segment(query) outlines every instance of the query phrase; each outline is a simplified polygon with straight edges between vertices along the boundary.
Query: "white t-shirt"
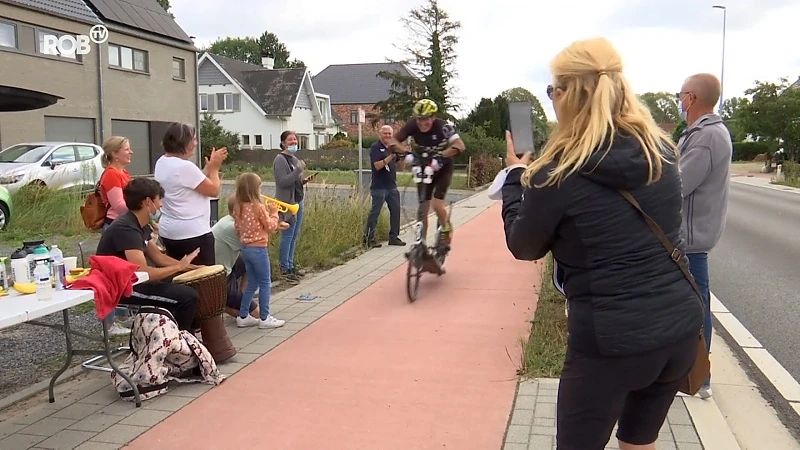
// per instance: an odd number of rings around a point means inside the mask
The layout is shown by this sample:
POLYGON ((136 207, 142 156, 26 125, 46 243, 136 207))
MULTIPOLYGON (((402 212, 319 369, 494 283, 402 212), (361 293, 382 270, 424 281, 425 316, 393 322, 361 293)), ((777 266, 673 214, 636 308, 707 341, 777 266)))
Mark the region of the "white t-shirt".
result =
POLYGON ((165 196, 162 202, 162 215, 159 221, 159 235, 168 239, 179 240, 192 238, 201 236, 210 232, 210 198, 193 190, 207 177, 193 162, 177 157, 163 155, 156 161, 154 172, 154 177, 165 190, 165 196))

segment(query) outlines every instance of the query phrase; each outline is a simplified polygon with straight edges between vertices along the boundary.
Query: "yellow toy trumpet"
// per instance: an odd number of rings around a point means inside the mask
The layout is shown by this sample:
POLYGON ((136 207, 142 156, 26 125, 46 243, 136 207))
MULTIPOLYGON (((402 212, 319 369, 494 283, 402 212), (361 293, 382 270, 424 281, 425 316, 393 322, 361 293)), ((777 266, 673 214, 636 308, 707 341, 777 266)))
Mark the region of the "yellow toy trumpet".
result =
POLYGON ((279 212, 284 213, 288 211, 292 213, 292 215, 296 215, 299 210, 299 204, 289 204, 264 195, 265 203, 276 203, 279 212))

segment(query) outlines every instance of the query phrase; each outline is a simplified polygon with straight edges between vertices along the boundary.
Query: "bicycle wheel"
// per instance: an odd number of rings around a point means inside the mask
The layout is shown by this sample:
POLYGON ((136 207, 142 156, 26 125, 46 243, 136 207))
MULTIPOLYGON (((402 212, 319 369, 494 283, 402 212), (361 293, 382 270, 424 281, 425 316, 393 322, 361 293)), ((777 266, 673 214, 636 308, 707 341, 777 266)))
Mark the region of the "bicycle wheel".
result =
POLYGON ((414 246, 409 253, 407 271, 407 292, 409 301, 414 302, 417 298, 419 283, 422 273, 422 255, 420 254, 420 250, 418 246, 414 246))

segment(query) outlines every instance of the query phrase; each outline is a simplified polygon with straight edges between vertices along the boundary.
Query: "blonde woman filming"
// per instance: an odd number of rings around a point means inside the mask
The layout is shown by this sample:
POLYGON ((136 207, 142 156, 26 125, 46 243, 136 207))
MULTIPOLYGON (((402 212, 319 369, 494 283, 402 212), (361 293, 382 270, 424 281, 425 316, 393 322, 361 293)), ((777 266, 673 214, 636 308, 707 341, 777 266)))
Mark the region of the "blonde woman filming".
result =
POLYGON ((557 449, 562 450, 603 450, 617 421, 620 450, 652 449, 676 393, 694 363, 703 314, 699 297, 641 215, 617 190, 628 190, 676 248, 685 250, 681 235, 681 185, 676 148, 639 101, 623 75, 621 58, 605 38, 574 42, 559 53, 551 63, 553 83, 547 91, 559 121, 539 159, 530 163, 530 155, 517 157, 509 135, 507 165, 528 165, 510 170, 502 190, 504 223, 508 248, 518 260, 538 260, 551 251, 564 275, 564 289, 568 302, 568 346, 557 399, 557 449))

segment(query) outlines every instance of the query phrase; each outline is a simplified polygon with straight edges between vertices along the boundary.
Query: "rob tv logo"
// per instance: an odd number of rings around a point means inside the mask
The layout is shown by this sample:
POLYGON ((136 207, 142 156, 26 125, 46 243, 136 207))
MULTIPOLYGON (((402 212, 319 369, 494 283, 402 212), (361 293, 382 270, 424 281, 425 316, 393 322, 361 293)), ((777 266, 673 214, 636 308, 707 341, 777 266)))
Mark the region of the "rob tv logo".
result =
POLYGON ((108 29, 102 25, 94 25, 90 30, 89 35, 61 35, 63 36, 47 35, 43 35, 43 53, 48 54, 67 56, 76 55, 85 55, 90 53, 91 48, 90 43, 100 44, 105 43, 108 39, 108 29))

